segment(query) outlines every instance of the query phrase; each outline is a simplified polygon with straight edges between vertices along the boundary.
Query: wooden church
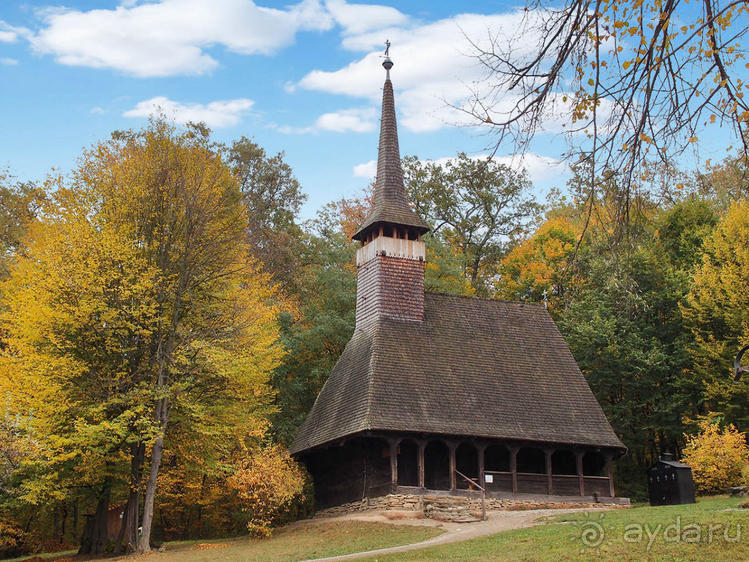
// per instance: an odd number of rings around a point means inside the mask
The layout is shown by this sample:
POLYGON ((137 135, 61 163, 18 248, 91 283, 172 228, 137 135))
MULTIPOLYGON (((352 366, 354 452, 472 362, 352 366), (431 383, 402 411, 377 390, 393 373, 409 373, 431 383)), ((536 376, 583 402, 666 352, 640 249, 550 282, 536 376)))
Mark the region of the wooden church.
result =
POLYGON ((314 480, 318 508, 391 493, 440 493, 463 494, 476 483, 486 488, 488 496, 523 498, 542 496, 614 501, 612 462, 627 451, 612 429, 553 320, 542 304, 481 299, 424 292, 425 245, 421 237, 431 229, 412 209, 405 192, 399 151, 390 58, 386 58, 376 183, 372 211, 353 238, 361 243, 355 260, 358 269, 355 331, 291 446, 291 453, 306 465, 314 480))

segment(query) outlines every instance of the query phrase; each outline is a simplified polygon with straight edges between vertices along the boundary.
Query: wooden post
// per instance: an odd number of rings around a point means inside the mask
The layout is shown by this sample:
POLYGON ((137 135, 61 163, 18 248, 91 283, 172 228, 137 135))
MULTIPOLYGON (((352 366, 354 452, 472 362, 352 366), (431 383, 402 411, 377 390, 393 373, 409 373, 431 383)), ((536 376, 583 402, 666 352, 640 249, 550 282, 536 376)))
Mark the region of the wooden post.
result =
POLYGON ((398 445, 400 440, 396 439, 389 439, 390 449, 390 458, 391 480, 391 484, 392 492, 395 492, 398 485, 398 466, 397 462, 398 450, 398 445))
POLYGON ((417 463, 418 469, 418 486, 425 489, 425 450, 427 443, 423 441, 420 441, 417 443, 418 447, 417 463))
POLYGON ((609 497, 615 497, 614 482, 613 467, 612 456, 610 453, 605 455, 606 463, 606 470, 609 482, 609 497))
POLYGON ((486 444, 476 444, 478 459, 478 474, 479 484, 482 488, 486 488, 485 477, 485 454, 486 444))
POLYGON ((584 474, 583 463, 584 451, 576 451, 576 468, 578 476, 579 482, 579 490, 580 496, 584 496, 585 494, 584 474))
POLYGON ((553 493, 553 488, 552 465, 552 456, 555 450, 551 449, 544 449, 545 457, 545 464, 547 480, 547 494, 550 495, 553 493))
POLYGON ((512 493, 518 493, 517 465, 517 454, 519 449, 516 447, 509 447, 510 455, 510 470, 512 474, 512 493))
POLYGON ((450 490, 453 491, 456 489, 456 473, 455 475, 456 467, 456 444, 452 442, 447 443, 449 450, 449 456, 450 478, 450 490))

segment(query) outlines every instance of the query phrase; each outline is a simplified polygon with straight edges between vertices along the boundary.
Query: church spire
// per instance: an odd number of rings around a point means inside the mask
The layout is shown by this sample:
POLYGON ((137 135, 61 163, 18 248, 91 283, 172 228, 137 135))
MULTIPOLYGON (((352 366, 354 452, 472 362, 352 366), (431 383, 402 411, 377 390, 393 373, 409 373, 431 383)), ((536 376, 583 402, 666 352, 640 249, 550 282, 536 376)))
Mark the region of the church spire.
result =
POLYGON ((406 196, 399 150, 393 88, 390 78, 390 70, 394 65, 389 56, 390 44, 388 40, 383 66, 386 70, 386 78, 383 90, 381 122, 378 155, 377 173, 372 208, 364 223, 353 237, 353 239, 364 241, 373 230, 378 230, 380 226, 386 225, 390 228, 397 227, 420 235, 430 230, 428 226, 412 209, 406 196))

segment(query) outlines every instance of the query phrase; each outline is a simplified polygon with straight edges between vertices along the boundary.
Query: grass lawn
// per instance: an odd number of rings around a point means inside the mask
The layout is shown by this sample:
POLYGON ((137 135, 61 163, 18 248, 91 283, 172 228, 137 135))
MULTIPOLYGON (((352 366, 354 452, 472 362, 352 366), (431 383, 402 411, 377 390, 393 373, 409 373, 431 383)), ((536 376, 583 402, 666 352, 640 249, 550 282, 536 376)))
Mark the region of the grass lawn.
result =
MULTIPOLYGON (((327 557, 417 542, 439 535, 443 531, 433 527, 410 525, 396 525, 374 522, 352 521, 316 521, 296 524, 280 529, 270 539, 253 539, 245 538, 210 541, 196 541, 167 543, 165 552, 154 552, 144 558, 149 561, 186 561, 190 562, 214 560, 280 561, 327 557)), ((128 557, 117 560, 140 560, 128 557)))
POLYGON ((381 560, 566 560, 574 559, 669 560, 749 560, 749 510, 737 510, 740 499, 721 497, 699 499, 698 504, 657 507, 644 506, 612 511, 560 515, 549 518, 549 524, 515 531, 510 531, 468 541, 377 558, 381 560))

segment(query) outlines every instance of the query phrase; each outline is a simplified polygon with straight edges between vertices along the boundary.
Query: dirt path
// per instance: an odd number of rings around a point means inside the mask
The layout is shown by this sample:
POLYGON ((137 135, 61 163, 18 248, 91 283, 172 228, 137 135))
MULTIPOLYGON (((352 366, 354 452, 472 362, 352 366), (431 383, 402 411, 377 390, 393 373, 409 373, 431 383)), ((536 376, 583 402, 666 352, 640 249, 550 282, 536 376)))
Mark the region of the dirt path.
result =
POLYGON ((428 519, 414 519, 392 520, 381 514, 368 514, 343 516, 339 519, 377 521, 395 524, 424 525, 440 527, 446 530, 443 534, 421 542, 405 545, 339 556, 319 559, 315 562, 353 559, 368 556, 380 555, 417 550, 433 546, 462 541, 493 534, 503 531, 518 529, 540 524, 543 517, 554 515, 584 511, 589 511, 589 509, 540 509, 523 511, 501 511, 489 512, 487 521, 471 523, 459 523, 439 522, 428 519))

